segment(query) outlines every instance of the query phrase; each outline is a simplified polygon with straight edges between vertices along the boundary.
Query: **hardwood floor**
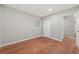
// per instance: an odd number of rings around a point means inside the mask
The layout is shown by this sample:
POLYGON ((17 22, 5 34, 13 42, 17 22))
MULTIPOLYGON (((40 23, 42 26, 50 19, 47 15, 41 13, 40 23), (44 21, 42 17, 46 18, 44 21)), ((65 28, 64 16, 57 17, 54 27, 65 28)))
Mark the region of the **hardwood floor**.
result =
POLYGON ((76 41, 75 43, 76 39, 65 38, 63 42, 56 41, 52 39, 50 39, 46 37, 39 37, 37 38, 25 41, 11 45, 4 47, 0 48, 0 54, 76 54, 77 53, 78 54, 79 53, 79 49, 77 48, 76 47, 76 41))

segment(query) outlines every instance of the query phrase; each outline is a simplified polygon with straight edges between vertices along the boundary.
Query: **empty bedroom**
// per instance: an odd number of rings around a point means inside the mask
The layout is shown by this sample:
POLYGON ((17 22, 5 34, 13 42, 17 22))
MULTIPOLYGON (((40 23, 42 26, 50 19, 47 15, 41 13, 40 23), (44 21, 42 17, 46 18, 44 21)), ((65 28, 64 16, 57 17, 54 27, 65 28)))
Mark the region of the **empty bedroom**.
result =
POLYGON ((77 4, 0 4, 0 54, 79 54, 79 5, 77 4))

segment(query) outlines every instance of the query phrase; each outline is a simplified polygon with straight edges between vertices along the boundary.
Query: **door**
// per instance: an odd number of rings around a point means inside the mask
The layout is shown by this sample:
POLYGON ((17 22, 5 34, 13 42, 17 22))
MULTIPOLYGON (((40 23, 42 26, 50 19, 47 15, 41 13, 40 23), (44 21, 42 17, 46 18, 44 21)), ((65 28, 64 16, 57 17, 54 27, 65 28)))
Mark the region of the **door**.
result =
POLYGON ((50 19, 52 19, 51 23, 52 21, 51 26, 51 35, 52 39, 58 40, 59 41, 63 41, 64 37, 64 23, 63 16, 59 16, 55 15, 57 16, 52 16, 54 17, 50 19))
POLYGON ((79 49, 79 10, 76 15, 76 40, 77 46, 79 49))
POLYGON ((64 26, 65 30, 65 36, 66 38, 73 37, 75 33, 75 28, 74 30, 75 23, 75 19, 74 15, 66 15, 68 16, 64 16, 65 24, 65 28, 64 26))
POLYGON ((50 38, 51 36, 51 20, 44 20, 43 23, 43 36, 48 37, 50 38))

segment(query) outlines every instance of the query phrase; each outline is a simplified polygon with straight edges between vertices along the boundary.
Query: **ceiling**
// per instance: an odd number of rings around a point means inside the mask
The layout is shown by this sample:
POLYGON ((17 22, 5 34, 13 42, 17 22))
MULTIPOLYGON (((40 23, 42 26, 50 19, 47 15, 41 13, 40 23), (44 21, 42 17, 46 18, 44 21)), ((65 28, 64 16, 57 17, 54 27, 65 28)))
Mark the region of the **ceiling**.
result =
POLYGON ((76 4, 5 4, 6 6, 17 9, 18 10, 31 14, 39 17, 43 17, 57 12, 62 11, 66 9, 73 8, 71 7, 76 7, 78 5, 76 4), (50 7, 52 10, 53 11, 49 11, 50 7))

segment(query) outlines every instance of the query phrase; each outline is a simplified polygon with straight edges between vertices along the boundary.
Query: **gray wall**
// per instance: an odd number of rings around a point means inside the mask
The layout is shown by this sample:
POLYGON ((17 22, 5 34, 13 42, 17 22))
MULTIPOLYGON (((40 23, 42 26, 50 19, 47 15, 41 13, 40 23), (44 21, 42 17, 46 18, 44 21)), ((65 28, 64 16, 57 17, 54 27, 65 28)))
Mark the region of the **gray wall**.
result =
POLYGON ((43 20, 52 20, 52 22, 51 23, 53 24, 51 25, 51 38, 55 38, 59 40, 61 40, 60 38, 63 38, 64 37, 64 35, 62 35, 64 33, 64 22, 62 21, 64 20, 63 17, 67 15, 73 14, 74 15, 78 9, 78 7, 73 8, 66 10, 48 16, 48 17, 44 17, 42 18, 43 20), (59 23, 62 22, 61 25, 59 23), (63 30, 63 33, 62 30, 63 30), (63 19, 63 20, 62 20, 63 19), (62 25, 62 26, 61 26, 62 25), (59 33, 60 32, 60 33, 59 33), (61 37, 62 36, 62 37, 61 37))
POLYGON ((3 44, 5 44, 17 41, 30 38, 40 36, 41 35, 41 23, 40 18, 33 16, 28 14, 14 9, 7 7, 3 6, 3 14, 2 27, 3 31, 2 29, 2 41, 1 41, 3 46, 3 44), (39 20, 40 24, 39 26, 37 26, 33 23, 37 20, 39 20))

